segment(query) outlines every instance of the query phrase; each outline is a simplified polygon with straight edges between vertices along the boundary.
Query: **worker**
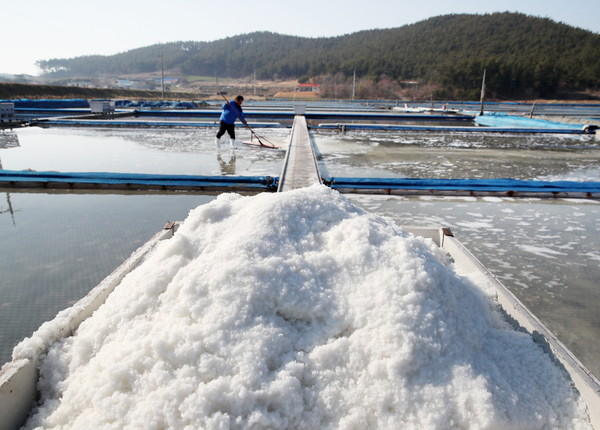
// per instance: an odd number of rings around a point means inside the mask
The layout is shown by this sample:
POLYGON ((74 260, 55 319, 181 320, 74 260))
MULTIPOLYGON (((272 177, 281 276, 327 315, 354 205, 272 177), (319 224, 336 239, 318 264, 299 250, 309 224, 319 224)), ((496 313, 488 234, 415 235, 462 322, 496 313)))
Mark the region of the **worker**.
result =
POLYGON ((235 122, 238 117, 243 124, 247 125, 241 106, 244 100, 243 96, 239 95, 233 100, 225 102, 222 107, 223 110, 220 117, 220 126, 216 136, 217 144, 220 143, 220 138, 227 132, 230 137, 232 147, 235 147, 235 122))

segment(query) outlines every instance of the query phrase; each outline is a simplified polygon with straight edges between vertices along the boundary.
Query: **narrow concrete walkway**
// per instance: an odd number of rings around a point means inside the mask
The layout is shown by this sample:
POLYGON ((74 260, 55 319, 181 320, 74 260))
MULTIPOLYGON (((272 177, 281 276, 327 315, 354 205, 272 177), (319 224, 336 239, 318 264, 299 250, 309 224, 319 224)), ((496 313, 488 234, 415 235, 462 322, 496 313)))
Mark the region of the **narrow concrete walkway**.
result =
POLYGON ((288 191, 293 189, 302 188, 321 183, 321 177, 316 159, 315 153, 308 130, 306 119, 304 115, 295 115, 291 136, 278 186, 278 192, 288 191))

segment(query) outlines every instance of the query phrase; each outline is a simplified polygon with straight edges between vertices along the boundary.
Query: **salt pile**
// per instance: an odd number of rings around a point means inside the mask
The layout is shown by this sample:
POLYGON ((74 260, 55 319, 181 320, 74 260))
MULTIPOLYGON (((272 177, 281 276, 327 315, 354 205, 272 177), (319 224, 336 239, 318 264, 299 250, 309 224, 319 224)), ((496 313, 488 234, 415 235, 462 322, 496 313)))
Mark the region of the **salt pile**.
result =
MULTIPOLYGON (((41 363, 41 401, 24 428, 302 429, 453 429, 589 429, 585 408, 565 375, 528 335, 514 330, 502 320, 487 294, 454 273, 450 263, 434 245, 407 234, 386 219, 364 212, 334 191, 319 185, 307 189, 249 197, 227 194, 193 210, 173 238, 161 243, 149 258, 126 277, 95 314, 82 323, 76 334, 53 345, 41 363)), ((16 348, 27 352, 28 339, 16 348)))

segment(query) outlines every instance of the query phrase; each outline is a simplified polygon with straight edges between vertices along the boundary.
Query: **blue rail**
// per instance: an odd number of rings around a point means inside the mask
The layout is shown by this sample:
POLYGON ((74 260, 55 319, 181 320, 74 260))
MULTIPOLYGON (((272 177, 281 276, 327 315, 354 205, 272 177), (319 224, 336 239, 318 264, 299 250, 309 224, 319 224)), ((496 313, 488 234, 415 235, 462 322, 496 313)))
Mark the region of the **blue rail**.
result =
POLYGON ((159 191, 180 190, 196 191, 241 190, 260 192, 261 191, 276 191, 278 179, 268 176, 206 176, 184 175, 168 175, 98 172, 61 172, 0 170, 0 187, 45 188, 105 189, 120 190, 155 190, 159 191))
MULTIPOLYGON (((191 127, 219 127, 218 121, 196 121, 192 120, 186 121, 163 121, 104 119, 70 119, 50 118, 52 119, 34 120, 30 121, 31 125, 42 127, 56 126, 75 127, 133 127, 137 128, 164 127, 178 128, 191 127)), ((270 128, 285 127, 278 123, 250 123, 253 128, 270 128)))
MULTIPOLYGON (((177 191, 208 192, 223 191, 272 192, 277 190, 279 178, 267 176, 216 176, 170 175, 99 172, 60 172, 0 170, 0 188, 90 189, 101 190, 146 191, 177 191)), ((327 185, 343 193, 414 195, 468 195, 481 196, 490 195, 514 197, 570 197, 600 199, 600 182, 550 181, 503 179, 423 179, 401 178, 359 178, 335 177, 322 180, 327 185)))
POLYGON ((348 124, 341 123, 337 124, 320 124, 314 129, 327 130, 382 130, 395 131, 418 132, 443 132, 466 133, 494 133, 517 134, 580 134, 591 135, 595 134, 595 130, 591 129, 583 129, 583 125, 578 128, 570 127, 561 128, 559 127, 553 128, 548 128, 538 127, 534 128, 522 127, 480 127, 474 126, 470 127, 460 126, 430 126, 408 125, 382 124, 348 124))
POLYGON ((422 179, 400 178, 342 178, 327 178, 324 182, 332 188, 342 192, 396 194, 428 194, 451 195, 495 195, 521 197, 526 196, 569 197, 600 198, 600 182, 550 181, 521 180, 509 179, 422 179))
MULTIPOLYGON (((417 121, 438 121, 449 122, 464 121, 471 122, 474 117, 470 115, 442 115, 420 114, 408 114, 396 113, 388 111, 368 112, 356 112, 308 111, 304 114, 307 120, 368 120, 417 121)), ((139 117, 194 117, 219 118, 222 110, 140 110, 135 115, 139 117)), ((265 119, 282 119, 293 120, 295 116, 294 111, 268 110, 253 110, 247 109, 243 112, 246 118, 265 119)))

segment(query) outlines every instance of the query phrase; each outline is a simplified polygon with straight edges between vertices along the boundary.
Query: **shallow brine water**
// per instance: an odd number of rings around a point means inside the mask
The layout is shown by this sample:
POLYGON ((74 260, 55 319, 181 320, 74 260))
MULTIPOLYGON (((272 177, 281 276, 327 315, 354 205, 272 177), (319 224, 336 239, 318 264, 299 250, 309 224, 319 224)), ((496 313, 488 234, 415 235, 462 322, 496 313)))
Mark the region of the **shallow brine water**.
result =
POLYGON ((585 407, 564 371, 526 334, 513 329, 492 301, 494 290, 476 279, 456 275, 452 261, 435 245, 401 231, 393 221, 356 207, 342 195, 320 184, 309 188, 247 197, 229 193, 191 211, 173 237, 158 244, 139 266, 129 273, 96 312, 82 323, 73 335, 50 344, 67 311, 15 348, 15 358, 32 357, 49 347, 40 360, 39 406, 34 408, 25 428, 105 428, 310 429, 398 428, 429 429, 522 428, 590 428, 585 407))
MULTIPOLYGON (((351 200, 372 212, 392 217, 398 225, 450 226, 455 234, 495 275, 523 300, 596 375, 600 375, 600 350, 595 341, 600 325, 596 311, 599 304, 600 256, 594 245, 600 230, 600 205, 592 201, 484 199, 431 199, 352 196, 351 200)), ((185 219, 190 210, 215 198, 214 196, 168 195, 70 194, 23 193, 5 189, 0 195, 0 328, 0 361, 8 361, 13 346, 60 310, 79 299, 167 221, 185 219)), ((321 133, 314 133, 323 176, 382 177, 487 178, 509 177, 518 179, 571 180, 599 180, 600 150, 598 142, 588 137, 395 133, 391 132, 321 133)), ((15 170, 99 171, 215 175, 279 175, 284 152, 247 147, 232 151, 226 146, 215 147, 213 129, 31 129, 0 133, 0 161, 4 169, 15 170)), ((289 129, 270 129, 259 132, 275 144, 285 145, 289 138, 289 129)), ((238 127, 241 139, 250 138, 238 127)))
POLYGON ((353 177, 392 177, 460 179, 464 178, 483 179, 506 178, 529 180, 557 180, 600 181, 600 141, 591 136, 550 135, 522 135, 467 133, 441 134, 435 133, 399 133, 364 131, 344 134, 319 132, 316 136, 324 176, 353 177))
MULTIPOLYGON (((146 129, 142 128, 124 129, 96 129, 82 128, 78 129, 56 128, 50 129, 28 128, 13 132, 0 133, 0 162, 5 170, 23 170, 81 172, 116 172, 199 175, 264 175, 279 176, 284 151, 256 148, 241 144, 239 150, 232 150, 226 137, 217 147, 215 140, 216 129, 207 128, 193 129, 146 129)), ((269 140, 278 146, 287 144, 289 132, 286 128, 269 130, 269 140)), ((241 141, 250 139, 249 133, 238 129, 236 137, 241 141)))

